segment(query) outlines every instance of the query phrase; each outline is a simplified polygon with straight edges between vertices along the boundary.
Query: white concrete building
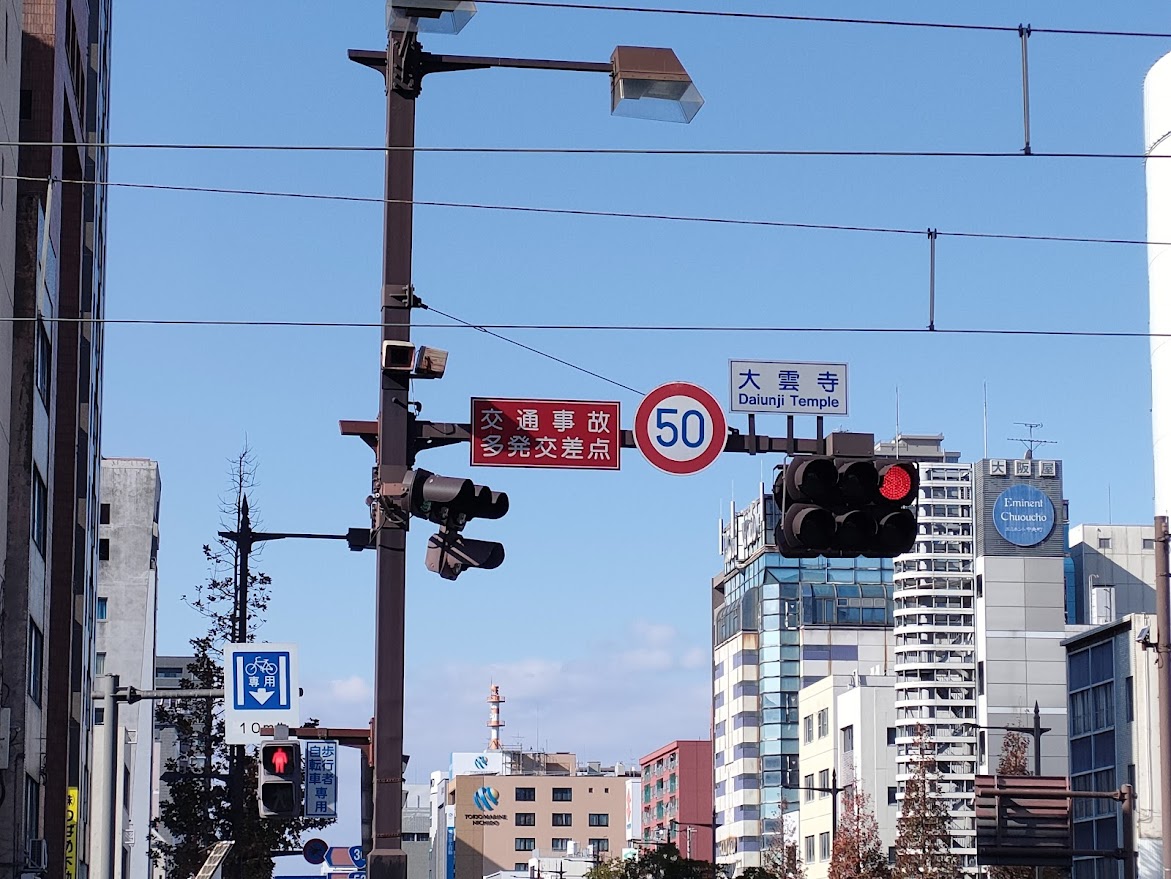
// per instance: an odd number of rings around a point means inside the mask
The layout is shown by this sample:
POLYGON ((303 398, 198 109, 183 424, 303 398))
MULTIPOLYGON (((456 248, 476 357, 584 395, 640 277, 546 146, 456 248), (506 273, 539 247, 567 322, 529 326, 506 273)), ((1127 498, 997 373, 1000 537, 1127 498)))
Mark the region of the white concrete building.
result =
MULTIPOLYGON (((101 464, 96 629, 95 675, 117 674, 120 686, 151 690, 154 683, 155 634, 157 589, 158 521, 161 485, 157 463, 149 459, 104 459, 101 464)), ((117 803, 114 837, 121 850, 112 853, 119 875, 128 879, 147 879, 153 871, 149 860, 150 826, 154 782, 153 759, 154 739, 153 702, 145 700, 120 706, 117 729, 106 723, 100 707, 95 709, 94 753, 99 760, 113 749, 118 750, 117 803)), ((104 841, 92 837, 100 833, 100 822, 90 822, 94 869, 105 863, 104 841)), ((95 774, 92 802, 99 808, 110 801, 110 792, 100 788, 102 775, 95 774)))
POLYGON ((1076 610, 1067 622, 1074 624, 1105 625, 1133 613, 1155 612, 1155 538, 1153 525, 1117 525, 1081 524, 1070 528, 1070 554, 1073 561, 1076 592, 1076 610))
POLYGON ((864 793, 876 820, 883 847, 888 853, 894 844, 897 814, 897 768, 895 738, 895 676, 878 674, 833 675, 802 688, 799 700, 802 724, 799 758, 801 771, 799 823, 800 851, 807 879, 826 879, 832 852, 834 796, 841 810, 843 793, 835 794, 826 791, 851 787, 864 793))

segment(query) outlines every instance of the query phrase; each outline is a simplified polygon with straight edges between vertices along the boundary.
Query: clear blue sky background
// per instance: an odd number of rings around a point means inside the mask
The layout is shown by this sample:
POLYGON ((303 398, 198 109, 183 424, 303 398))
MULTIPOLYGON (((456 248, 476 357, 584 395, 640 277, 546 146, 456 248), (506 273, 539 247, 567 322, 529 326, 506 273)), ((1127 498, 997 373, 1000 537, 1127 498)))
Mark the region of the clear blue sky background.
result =
MULTIPOLYGON (((426 454, 421 465, 449 475, 469 474, 511 494, 505 520, 475 524, 469 534, 506 542, 506 565, 446 583, 423 568, 424 527, 411 530, 406 734, 413 781, 446 766, 447 752, 483 746, 489 682, 502 685, 507 739, 606 760, 635 758, 673 738, 706 736, 710 576, 718 570, 717 523, 730 501, 748 502, 775 461, 727 455, 699 477, 667 477, 628 450, 618 474, 470 469, 465 446, 426 454)), ((673 46, 708 102, 690 127, 610 118, 605 77, 532 71, 481 71, 429 77, 418 105, 419 145, 830 149, 1019 150, 1023 144, 1017 35, 484 6, 461 36, 425 38, 430 51, 606 61, 614 44, 673 46)), ((927 237, 417 208, 414 281, 423 300, 469 321, 891 327, 927 325, 927 237)), ((213 538, 229 461, 247 440, 261 462, 254 502, 270 530, 339 531, 365 522, 372 453, 358 440, 339 437, 337 420, 376 416, 377 330, 111 326, 107 329, 103 453, 158 458, 164 478, 158 650, 181 653, 201 623, 178 599, 206 574, 199 547, 213 538)), ((1039 422, 1065 466, 1072 521, 1146 522, 1152 511, 1147 341, 979 336, 515 331, 514 337, 644 391, 668 380, 694 380, 725 398, 729 358, 849 361, 851 417, 828 426, 893 435, 898 389, 903 431, 940 433, 969 459, 982 455, 982 385, 987 384, 990 452, 1018 454, 1019 421, 1039 422)), ((966 231, 1144 238, 1144 165, 1138 160, 419 155, 417 199, 966 231)), ((346 49, 384 46, 384 12, 377 1, 177 4, 122 0, 115 5, 111 140, 119 142, 379 145, 384 135, 383 86, 377 75, 346 60, 346 49)), ((108 318, 376 321, 379 310, 381 215, 378 205, 112 188, 110 195, 108 318)), ((938 242, 938 327, 1144 330, 1148 326, 1145 248, 944 238, 938 242)), ((372 710, 374 559, 335 544, 270 544, 261 561, 276 583, 264 639, 299 641, 306 711, 333 725, 364 725, 372 710)), ((1170 40, 1035 35, 1030 43, 1035 151, 1142 152, 1141 78, 1170 40)), ((113 150, 109 176, 116 181, 381 196, 380 154, 113 150)), ((416 387, 426 419, 466 420, 471 395, 621 399, 628 428, 639 397, 469 330, 419 329, 416 339, 452 350, 447 377, 416 387)), ((1171 32, 1165 2, 918 4, 676 0, 680 7, 1171 32)), ((780 434, 784 421, 761 418, 760 430, 780 434)))

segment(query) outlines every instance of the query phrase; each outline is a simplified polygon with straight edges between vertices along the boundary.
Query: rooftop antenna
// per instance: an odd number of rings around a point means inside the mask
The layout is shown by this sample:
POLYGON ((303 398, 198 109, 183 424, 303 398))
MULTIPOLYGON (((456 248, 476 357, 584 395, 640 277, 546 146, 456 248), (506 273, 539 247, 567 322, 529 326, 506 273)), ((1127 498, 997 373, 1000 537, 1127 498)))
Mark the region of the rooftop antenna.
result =
POLYGON ((1038 446, 1049 444, 1056 444, 1056 441, 1047 440, 1034 437, 1034 430, 1044 427, 1043 423, 1021 422, 1014 422, 1014 423, 1028 428, 1029 438, 1007 438, 1011 441, 1021 442, 1026 445, 1025 459, 1032 459, 1034 452, 1038 446))
POLYGON ((989 454, 988 441, 988 403, 987 382, 983 382, 983 434, 984 458, 987 459, 989 454))

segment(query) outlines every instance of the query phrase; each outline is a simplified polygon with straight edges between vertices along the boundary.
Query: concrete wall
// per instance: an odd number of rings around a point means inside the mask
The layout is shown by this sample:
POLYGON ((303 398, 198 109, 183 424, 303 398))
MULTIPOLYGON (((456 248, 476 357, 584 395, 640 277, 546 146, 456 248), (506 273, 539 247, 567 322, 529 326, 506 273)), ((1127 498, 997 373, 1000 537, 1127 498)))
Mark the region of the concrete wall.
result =
POLYGON ((1129 614, 1153 612, 1155 608, 1154 585, 1155 550, 1153 525, 1111 525, 1083 524, 1070 528, 1070 552, 1073 560, 1077 587, 1082 595, 1082 604, 1087 610, 1085 623, 1099 625, 1119 620, 1129 614), (1096 619, 1091 613, 1095 605, 1105 613, 1096 619))
MULTIPOLYGON (((105 673, 119 675, 121 685, 150 690, 155 682, 154 668, 157 588, 158 517, 161 494, 161 482, 157 463, 149 459, 104 459, 101 465, 100 519, 109 519, 99 526, 98 599, 105 599, 107 617, 96 622, 96 656, 105 673)), ((123 705, 119 713, 118 746, 123 754, 117 783, 120 807, 116 837, 125 851, 129 870, 124 879, 146 879, 152 873, 148 855, 153 783, 154 703, 146 699, 133 705, 123 705)), ((100 737, 95 730, 95 757, 101 760, 100 746, 108 746, 108 722, 100 737)), ((105 802, 106 792, 94 788, 95 803, 105 802)), ((99 841, 90 835, 96 856, 99 841)), ((114 853, 120 863, 123 852, 114 853)))

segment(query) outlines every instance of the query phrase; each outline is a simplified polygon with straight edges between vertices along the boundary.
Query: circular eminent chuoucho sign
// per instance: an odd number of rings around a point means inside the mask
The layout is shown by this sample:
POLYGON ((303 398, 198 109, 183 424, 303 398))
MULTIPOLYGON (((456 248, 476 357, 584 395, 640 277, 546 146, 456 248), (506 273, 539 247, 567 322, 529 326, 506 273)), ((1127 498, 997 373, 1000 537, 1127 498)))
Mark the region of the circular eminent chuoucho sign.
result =
POLYGON ((993 521, 997 532, 1009 542, 1022 547, 1036 546, 1050 536, 1055 525, 1055 513, 1052 501, 1041 491, 1027 484, 1015 484, 1004 490, 997 498, 993 507, 993 521))

